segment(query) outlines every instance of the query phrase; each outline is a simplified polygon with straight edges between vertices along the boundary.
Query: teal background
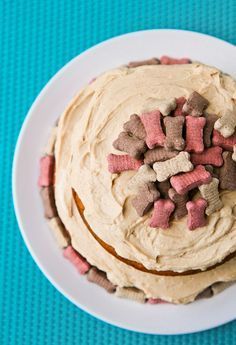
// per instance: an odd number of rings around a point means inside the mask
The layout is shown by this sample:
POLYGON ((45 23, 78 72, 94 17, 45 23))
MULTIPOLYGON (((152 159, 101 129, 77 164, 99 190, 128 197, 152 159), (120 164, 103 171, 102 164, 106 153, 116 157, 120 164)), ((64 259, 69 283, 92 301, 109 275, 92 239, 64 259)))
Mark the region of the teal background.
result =
POLYGON ((42 88, 55 73, 67 62, 75 56, 89 47, 108 38, 128 32, 145 29, 160 28, 174 28, 198 31, 216 36, 236 44, 236 1, 204 0, 181 0, 177 1, 167 0, 155 1, 125 0, 50 1, 42 0, 9 1, 0 0, 0 189, 0 216, 1 222, 0 245, 0 345, 36 345, 111 344, 123 345, 180 344, 236 344, 236 321, 216 329, 192 335, 172 336, 150 336, 122 330, 106 324, 88 315, 71 304, 49 283, 36 266, 22 240, 13 211, 11 191, 11 170, 13 153, 18 134, 29 107, 42 88))

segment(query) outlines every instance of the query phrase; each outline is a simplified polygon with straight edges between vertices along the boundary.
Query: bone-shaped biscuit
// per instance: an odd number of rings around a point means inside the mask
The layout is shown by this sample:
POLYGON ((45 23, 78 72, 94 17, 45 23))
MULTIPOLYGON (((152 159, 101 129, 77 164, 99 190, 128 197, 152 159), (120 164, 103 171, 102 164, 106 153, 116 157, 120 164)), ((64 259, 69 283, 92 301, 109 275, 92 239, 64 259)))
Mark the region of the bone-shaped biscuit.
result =
POLYGON ((137 114, 132 114, 130 117, 129 121, 128 121, 125 123, 124 123, 123 127, 126 132, 130 133, 134 136, 145 141, 146 133, 145 129, 140 118, 137 114))
POLYGON ((183 113, 185 113, 185 114, 198 117, 202 115, 204 110, 209 104, 208 100, 206 99, 197 92, 195 90, 190 96, 185 104, 184 103, 183 109, 183 113))
POLYGON ((56 241, 60 248, 66 248, 70 243, 70 237, 59 217, 53 217, 55 218, 51 218, 48 223, 51 230, 56 241))
POLYGON ((161 200, 157 200, 154 204, 154 208, 152 216, 150 222, 149 226, 153 228, 158 228, 167 229, 169 226, 169 221, 171 213, 174 211, 175 206, 173 202, 169 199, 163 200, 165 199, 159 199, 161 200))
POLYGON ((140 186, 149 182, 155 182, 156 180, 156 174, 155 172, 149 165, 145 164, 141 166, 137 172, 131 179, 128 184, 128 188, 131 190, 135 190, 140 187, 140 186))
POLYGON ((165 136, 162 129, 161 122, 161 116, 160 111, 157 110, 146 113, 143 113, 140 117, 146 131, 146 143, 148 147, 148 148, 152 149, 156 146, 164 146, 165 138, 165 136))
POLYGON ((188 58, 174 58, 167 56, 162 56, 160 59, 161 64, 166 65, 184 64, 190 64, 191 62, 192 61, 188 58))
POLYGON ((140 303, 145 303, 145 296, 144 292, 135 288, 129 287, 126 288, 122 287, 117 287, 116 290, 115 294, 117 297, 130 299, 140 303))
POLYGON ((173 215, 175 219, 179 219, 183 217, 187 214, 187 211, 186 204, 188 200, 188 194, 181 195, 176 192, 173 188, 170 188, 168 192, 169 196, 169 198, 173 201, 175 205, 175 209, 173 215))
POLYGON ((211 165, 219 167, 222 166, 223 163, 222 152, 223 151, 221 147, 217 146, 213 147, 211 147, 207 149, 206 149, 201 153, 195 153, 191 154, 191 162, 195 165, 200 165, 198 164, 207 165, 211 165))
POLYGON ((57 216, 57 209, 55 203, 54 193, 54 189, 53 186, 49 186, 41 189, 40 193, 42 198, 44 210, 44 217, 50 219, 57 216))
POLYGON ((234 144, 233 149, 232 159, 236 162, 236 144, 235 146, 234 144))
POLYGON ((194 152, 199 153, 203 151, 204 150, 203 135, 203 129, 205 125, 206 121, 206 119, 202 117, 198 117, 186 116, 186 145, 185 150, 189 152, 194 152))
POLYGON ((217 178, 213 178, 211 182, 207 184, 204 184, 198 187, 202 196, 207 202, 208 205, 205 212, 206 212, 207 215, 209 215, 222 208, 223 205, 219 195, 218 185, 219 187, 219 181, 217 178))
POLYGON ((181 151, 184 149, 185 145, 185 141, 182 136, 183 132, 183 127, 185 120, 184 116, 180 116, 174 117, 168 116, 164 118, 164 124, 166 129, 166 133, 165 148, 168 150, 176 150, 181 151))
POLYGON ((236 133, 227 138, 224 137, 216 130, 213 131, 213 136, 212 141, 214 146, 220 146, 225 149, 229 151, 233 151, 234 144, 235 146, 236 144, 236 133))
POLYGON ((105 289, 108 293, 113 293, 115 290, 115 285, 110 282, 107 278, 105 272, 99 270, 95 267, 92 267, 89 271, 87 275, 87 277, 88 281, 96 284, 100 286, 105 289))
POLYGON ((133 68, 146 65, 156 65, 160 64, 160 60, 156 58, 152 58, 150 59, 138 61, 131 61, 128 65, 128 67, 133 68))
POLYGON ((168 151, 164 148, 163 148, 158 147, 151 150, 147 150, 144 154, 144 163, 146 164, 150 164, 150 165, 156 162, 163 161, 170 159, 178 155, 179 152, 177 151, 168 151))
POLYGON ((236 190, 236 163, 232 158, 232 153, 227 151, 226 150, 223 154, 224 163, 219 172, 220 188, 223 189, 232 190, 236 190))
POLYGON ((182 195, 187 193, 189 191, 203 184, 209 183, 212 179, 212 177, 210 173, 201 165, 197 165, 192 171, 184 173, 174 176, 171 177, 170 181, 172 186, 177 192, 177 193, 182 195))
POLYGON ((206 122, 204 129, 203 134, 204 143, 205 147, 210 147, 212 143, 211 136, 212 138, 212 134, 214 127, 214 125, 216 121, 218 118, 218 116, 214 114, 209 114, 207 113, 205 114, 206 122))
POLYGON ((128 155, 121 155, 109 154, 107 157, 108 164, 108 168, 109 172, 114 173, 120 173, 124 171, 131 170, 138 170, 143 163, 143 161, 141 160, 137 160, 132 157, 131 157, 128 155))
POLYGON ((180 97, 176 99, 176 106, 177 104, 176 108, 173 113, 174 116, 182 116, 183 114, 183 107, 186 102, 186 98, 184 97, 180 97))
POLYGON ((132 200, 132 204, 139 216, 144 216, 152 207, 154 203, 160 196, 160 194, 156 187, 154 183, 149 182, 144 185, 140 186, 138 190, 138 195, 132 200))
POLYGON ((169 100, 165 100, 161 101, 158 105, 158 109, 164 117, 165 116, 166 116, 170 114, 172 110, 174 110, 176 107, 176 99, 174 98, 170 98, 169 100))
POLYGON ((147 99, 143 106, 142 111, 144 113, 153 112, 151 111, 159 110, 162 115, 165 116, 169 115, 176 107, 176 100, 175 98, 165 99, 160 99, 151 97, 147 99))
POLYGON ((139 159, 147 149, 146 145, 144 141, 133 136, 131 136, 126 132, 121 132, 118 137, 113 143, 113 147, 118 150, 123 151, 127 153, 136 159, 139 159))
POLYGON ((193 165, 190 161, 190 154, 187 152, 182 151, 175 157, 171 159, 161 162, 154 163, 153 168, 156 173, 157 179, 157 181, 161 182, 166 180, 172 176, 173 176, 181 172, 188 172, 192 170, 193 169, 193 165))
POLYGON ((76 268, 79 273, 83 275, 83 274, 87 273, 90 268, 90 264, 86 261, 86 259, 81 256, 70 244, 68 247, 64 249, 63 254, 63 256, 71 262, 76 268))
POLYGON ((236 113, 228 110, 226 113, 215 122, 214 127, 216 130, 220 132, 223 137, 227 138, 234 134, 236 125, 236 113))
POLYGON ((205 210, 207 206, 207 202, 205 199, 201 198, 198 199, 194 201, 191 201, 187 202, 186 206, 188 211, 188 216, 187 223, 189 230, 193 230, 197 228, 202 227, 206 225, 205 210))
POLYGON ((54 156, 45 156, 40 159, 40 175, 38 181, 38 185, 41 187, 49 187, 47 186, 53 185, 54 172, 55 160, 54 156))

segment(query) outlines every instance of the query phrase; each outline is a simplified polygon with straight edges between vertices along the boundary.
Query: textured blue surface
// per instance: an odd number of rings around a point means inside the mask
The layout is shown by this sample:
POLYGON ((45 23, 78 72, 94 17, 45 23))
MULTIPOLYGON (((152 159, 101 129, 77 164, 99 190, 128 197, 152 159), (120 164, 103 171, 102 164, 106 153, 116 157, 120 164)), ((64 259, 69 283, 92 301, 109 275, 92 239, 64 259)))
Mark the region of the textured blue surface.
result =
POLYGON ((138 30, 156 28, 175 28, 193 30, 214 35, 236 44, 236 0, 230 0, 165 0, 157 1, 125 0, 101 1, 57 0, 0 0, 0 55, 1 59, 0 70, 0 184, 1 192, 0 213, 1 225, 0 248, 0 341, 1 345, 81 344, 120 344, 124 345, 139 344, 202 344, 236 344, 236 321, 219 328, 198 334, 178 336, 151 336, 125 331, 111 326, 99 321, 76 308, 53 288, 33 262, 21 238, 14 214, 11 195, 11 165, 16 139, 27 111, 38 93, 51 77, 69 60, 87 48, 105 39, 124 33, 138 30))

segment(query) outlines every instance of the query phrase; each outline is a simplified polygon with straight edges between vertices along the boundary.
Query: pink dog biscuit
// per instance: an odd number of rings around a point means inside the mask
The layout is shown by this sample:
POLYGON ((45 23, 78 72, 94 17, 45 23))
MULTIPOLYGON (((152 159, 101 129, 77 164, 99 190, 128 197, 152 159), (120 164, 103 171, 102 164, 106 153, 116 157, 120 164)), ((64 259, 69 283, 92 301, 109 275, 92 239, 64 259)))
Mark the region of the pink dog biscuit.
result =
POLYGON ((192 61, 188 58, 178 58, 180 59, 170 57, 168 56, 162 56, 160 59, 161 64, 167 65, 182 64, 190 64, 191 62, 192 61))
POLYGON ((221 147, 217 146, 213 147, 211 147, 205 150, 201 153, 195 153, 191 154, 191 160, 194 165, 200 165, 198 164, 207 165, 212 165, 218 167, 222 166, 223 162, 222 153, 223 149, 221 147))
POLYGON ((185 104, 184 103, 183 109, 183 113, 185 113, 187 115, 198 117, 202 115, 204 110, 209 104, 208 100, 206 99, 197 92, 195 90, 190 96, 185 104))
POLYGON ((154 228, 158 228, 167 229, 169 226, 169 219, 171 214, 174 210, 175 206, 173 202, 169 199, 163 200, 165 199, 159 199, 161 200, 157 200, 154 204, 154 209, 150 222, 150 227, 154 228))
POLYGON ((176 102, 177 106, 173 113, 174 116, 182 116, 183 114, 182 110, 184 105, 186 102, 186 98, 184 97, 180 97, 176 99, 176 102))
POLYGON ((142 140, 130 135, 126 132, 121 132, 118 137, 113 143, 113 147, 118 150, 123 151, 127 153, 136 159, 139 159, 147 149, 145 142, 142 140))
POLYGON ((184 149, 185 145, 185 142, 182 136, 183 132, 183 127, 185 120, 183 116, 174 117, 168 116, 164 118, 164 123, 166 130, 166 136, 165 145, 164 145, 167 150, 176 150, 180 151, 184 149))
POLYGON ((210 147, 212 144, 212 135, 215 123, 218 118, 218 116, 214 114, 207 114, 206 112, 205 116, 206 120, 206 124, 204 128, 203 139, 204 137, 204 143, 205 147, 210 147))
POLYGON ((114 173, 120 173, 124 171, 131 170, 138 170, 143 163, 143 161, 134 159, 128 155, 121 155, 109 154, 107 158, 108 162, 108 168, 109 172, 114 173))
POLYGON ((108 293, 113 293, 115 290, 115 285, 110 282, 107 278, 105 272, 99 270, 95 267, 92 267, 89 271, 87 275, 87 280, 98 285, 105 289, 108 293))
POLYGON ((139 116, 136 114, 132 114, 130 117, 129 121, 126 122, 123 126, 124 130, 129 133, 130 133, 134 136, 140 139, 145 140, 146 136, 146 132, 144 127, 139 116))
POLYGON ((213 133, 213 137, 212 141, 214 146, 220 146, 225 149, 229 151, 233 151, 234 144, 235 146, 236 144, 236 133, 231 136, 227 138, 223 137, 217 130, 214 130, 213 133))
POLYGON ((45 156, 40 159, 40 174, 38 182, 38 185, 41 187, 47 187, 53 184, 54 172, 54 168, 55 160, 53 156, 45 156))
POLYGON ((201 198, 198 199, 194 201, 191 201, 187 202, 186 206, 188 211, 188 216, 187 223, 189 230, 193 230, 199 227, 202 227, 206 225, 205 210, 207 206, 207 203, 205 199, 201 198))
POLYGON ((149 148, 152 149, 156 146, 164 146, 165 138, 161 125, 161 116, 160 112, 158 110, 150 112, 141 114, 141 120, 145 128, 147 136, 146 137, 146 143, 149 148))
POLYGON ((193 171, 188 172, 184 173, 171 177, 170 181, 172 186, 177 192, 177 193, 182 195, 187 193, 189 191, 203 184, 205 184, 211 182, 212 178, 211 174, 201 165, 197 165, 193 171))
POLYGON ((186 116, 186 145, 185 150, 191 152, 199 153, 203 151, 204 150, 203 135, 203 129, 205 125, 206 121, 206 119, 202 117, 198 117, 186 116))
POLYGON ((164 161, 168 159, 170 159, 178 155, 179 152, 177 151, 168 151, 164 148, 158 147, 151 150, 146 151, 144 154, 144 163, 147 164, 152 164, 159 161, 164 161))
POLYGON ((89 270, 90 266, 90 264, 78 253, 74 250, 72 246, 68 246, 63 252, 64 257, 70 261, 77 269, 79 273, 83 275, 84 274, 89 270))
POLYGON ((159 298, 149 298, 147 301, 147 303, 154 305, 155 304, 160 304, 169 303, 159 298))

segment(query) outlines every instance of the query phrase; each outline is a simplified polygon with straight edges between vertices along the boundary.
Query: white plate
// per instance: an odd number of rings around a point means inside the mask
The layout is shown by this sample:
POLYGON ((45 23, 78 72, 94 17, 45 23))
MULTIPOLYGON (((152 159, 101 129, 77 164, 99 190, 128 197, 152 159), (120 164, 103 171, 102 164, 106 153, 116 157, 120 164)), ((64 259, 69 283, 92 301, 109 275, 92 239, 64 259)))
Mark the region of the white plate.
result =
POLYGON ((198 301, 187 306, 161 305, 140 305, 134 302, 120 299, 108 294, 101 289, 77 274, 73 266, 63 258, 61 253, 53 239, 43 216, 42 206, 37 186, 37 181, 41 151, 48 138, 50 129, 53 125, 75 93, 92 78, 102 72, 130 61, 148 58, 155 56, 168 55, 176 57, 189 57, 217 67, 235 77, 236 47, 224 41, 205 35, 192 32, 173 30, 152 30, 132 33, 114 38, 100 44, 86 51, 71 61, 52 78, 34 102, 27 116, 21 131, 16 148, 13 169, 13 193, 15 209, 21 233, 32 256, 37 264, 52 284, 65 296, 76 305, 96 317, 116 326, 140 332, 158 334, 177 334, 195 332, 215 327, 232 320, 236 317, 236 286, 232 286, 212 299, 198 301))

